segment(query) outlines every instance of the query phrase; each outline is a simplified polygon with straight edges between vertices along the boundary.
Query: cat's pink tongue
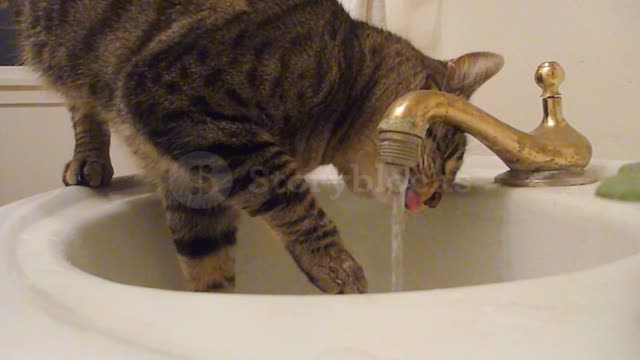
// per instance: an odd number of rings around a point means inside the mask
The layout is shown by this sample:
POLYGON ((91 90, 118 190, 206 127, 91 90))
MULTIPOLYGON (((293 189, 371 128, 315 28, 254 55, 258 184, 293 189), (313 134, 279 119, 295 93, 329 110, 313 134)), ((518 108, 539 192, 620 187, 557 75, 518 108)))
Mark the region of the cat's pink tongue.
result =
POLYGON ((405 201, 406 209, 414 213, 418 212, 421 208, 420 199, 418 195, 413 189, 409 188, 406 190, 405 201))

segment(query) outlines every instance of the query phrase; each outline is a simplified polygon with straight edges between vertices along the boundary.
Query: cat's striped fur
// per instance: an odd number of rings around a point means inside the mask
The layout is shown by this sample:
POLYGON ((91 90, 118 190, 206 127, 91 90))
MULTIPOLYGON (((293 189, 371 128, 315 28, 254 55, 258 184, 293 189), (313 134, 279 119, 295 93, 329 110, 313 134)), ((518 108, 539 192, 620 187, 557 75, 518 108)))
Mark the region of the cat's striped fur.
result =
MULTIPOLYGON (((43 76, 45 81, 68 100, 76 136, 75 156, 64 171, 64 184, 97 187, 108 184, 113 174, 108 154, 110 128, 122 135, 163 198, 169 224, 185 275, 195 291, 231 291, 235 284, 233 247, 236 242, 236 219, 241 211, 262 219, 279 235, 295 261, 314 284, 327 293, 362 293, 368 288, 363 270, 344 247, 337 228, 317 203, 302 175, 322 164, 334 164, 350 183, 356 183, 354 168, 362 176, 375 177, 376 125, 393 100, 410 91, 425 88, 441 88, 468 96, 501 68, 501 57, 486 53, 470 54, 451 63, 430 59, 401 38, 352 19, 335 0, 11 0, 18 23, 24 62, 43 76), (195 153, 214 155, 224 160, 234 180, 222 185, 217 172, 227 169, 219 163, 194 165, 185 159, 195 153), (217 191, 220 200, 195 206, 182 195, 217 191), (252 187, 259 181, 269 184, 260 192, 252 187), (262 170, 258 180, 256 166, 262 170)), ((443 127, 425 142, 425 162, 414 174, 431 188, 426 200, 443 191, 443 178, 453 178, 464 153, 464 135, 455 129, 443 127), (439 166, 424 166, 439 160, 439 166)))

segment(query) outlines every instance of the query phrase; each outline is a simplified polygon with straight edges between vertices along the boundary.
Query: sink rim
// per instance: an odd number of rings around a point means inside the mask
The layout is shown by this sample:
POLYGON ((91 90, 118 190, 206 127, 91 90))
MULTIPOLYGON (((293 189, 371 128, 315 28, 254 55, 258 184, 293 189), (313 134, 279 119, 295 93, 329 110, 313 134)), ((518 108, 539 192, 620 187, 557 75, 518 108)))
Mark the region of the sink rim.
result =
MULTIPOLYGON (((640 305, 630 300, 640 298, 640 254, 582 271, 532 279, 439 290, 370 294, 362 296, 286 295, 200 294, 151 289, 117 283, 89 274, 68 263, 59 239, 47 239, 47 248, 33 238, 17 243, 25 222, 30 218, 35 218, 41 206, 61 196, 71 203, 101 201, 92 190, 76 188, 50 192, 0 208, 0 263, 0 283, 11 295, 0 299, 6 307, 15 309, 9 316, 17 321, 7 321, 0 325, 0 335, 16 335, 12 328, 29 310, 55 309, 61 313, 44 316, 50 320, 26 321, 23 326, 43 326, 60 330, 59 337, 69 333, 61 330, 76 321, 76 327, 99 334, 89 342, 110 344, 110 358, 117 349, 111 348, 114 342, 122 343, 124 353, 157 354, 172 354, 174 348, 189 353, 188 342, 166 338, 156 330, 143 331, 139 326, 124 330, 121 321, 135 319, 158 325, 178 324, 188 325, 203 315, 183 310, 179 318, 174 307, 179 304, 190 309, 206 309, 217 316, 237 322, 226 336, 218 327, 208 329, 231 342, 223 347, 222 358, 232 358, 237 354, 255 354, 270 349, 289 353, 292 359, 303 350, 323 353, 345 343, 338 335, 351 339, 355 347, 383 355, 390 345, 374 344, 381 333, 370 329, 361 329, 367 336, 352 338, 347 327, 329 336, 313 325, 345 321, 342 316, 368 322, 371 312, 380 313, 385 321, 397 327, 398 331, 380 330, 390 342, 408 346, 405 358, 414 358, 423 348, 415 344, 415 334, 404 340, 397 337, 417 328, 436 358, 457 358, 455 348, 464 344, 482 354, 490 350, 505 354, 523 354, 522 344, 504 344, 505 339, 513 339, 514 334, 536 340, 526 344, 532 354, 547 354, 551 351, 563 351, 567 358, 576 358, 575 354, 603 354, 614 349, 631 354, 640 351, 640 345, 625 342, 633 332, 624 333, 619 329, 638 330, 634 321, 640 314, 640 305), (285 329, 274 330, 266 322, 274 312, 295 323, 294 329, 314 333, 327 341, 321 346, 314 346, 301 334, 285 329), (551 335, 570 344, 589 338, 605 325, 617 328, 600 341, 587 342, 580 350, 561 345, 556 349, 541 345, 551 335), (251 348, 233 350, 241 333, 264 337, 269 330, 273 333, 251 348), (296 339, 308 348, 282 349, 276 335, 286 333, 289 341, 296 339), (295 322, 291 313, 314 319, 307 326, 295 322), (109 304, 112 314, 102 311, 105 299, 120 299, 121 304, 109 304), (28 256, 26 264, 22 258, 34 251, 47 256, 37 258, 28 256), (299 314, 310 306, 315 310, 314 314, 299 314), (247 305, 256 319, 246 319, 247 305), (30 306, 18 306, 25 298, 30 299, 30 306), (576 323, 565 322, 568 313, 576 323), (450 339, 455 337, 459 339, 453 346, 450 339), (159 318, 155 315, 159 312, 167 315, 159 318), (549 328, 564 330, 558 334, 549 328), (488 339, 486 331, 495 334, 488 339), (249 331, 241 325, 254 327, 249 331), (416 323, 428 319, 432 322, 416 323)), ((624 209, 627 216, 619 221, 631 227, 640 214, 640 206, 595 198, 593 186, 572 189, 570 199, 582 202, 587 194, 603 208, 602 213, 613 208, 624 209)), ((130 196, 125 189, 124 195, 111 199, 116 202, 130 196)), ((619 163, 605 162, 609 172, 619 163)), ((560 189, 537 190, 551 195, 560 189)), ((81 344, 69 344, 61 353, 81 344)), ((521 195, 530 190, 517 190, 521 195)))

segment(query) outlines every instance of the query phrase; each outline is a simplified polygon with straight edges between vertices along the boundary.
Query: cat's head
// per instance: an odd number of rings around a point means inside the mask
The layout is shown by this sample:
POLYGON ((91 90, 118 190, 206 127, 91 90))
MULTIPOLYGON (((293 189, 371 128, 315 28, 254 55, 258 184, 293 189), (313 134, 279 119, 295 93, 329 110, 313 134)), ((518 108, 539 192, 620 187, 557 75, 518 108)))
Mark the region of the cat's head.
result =
MULTIPOLYGON (((421 160, 417 167, 411 170, 410 182, 406 194, 406 208, 412 212, 418 212, 427 206, 433 208, 437 206, 445 192, 452 191, 455 178, 462 165, 467 143, 466 134, 454 127, 440 123, 435 123, 429 127, 423 144, 421 160)), ((479 87, 501 70, 504 62, 502 56, 491 53, 470 53, 453 60, 442 62, 444 72, 440 79, 429 78, 424 89, 429 90, 440 90, 460 96, 468 100, 479 87)))

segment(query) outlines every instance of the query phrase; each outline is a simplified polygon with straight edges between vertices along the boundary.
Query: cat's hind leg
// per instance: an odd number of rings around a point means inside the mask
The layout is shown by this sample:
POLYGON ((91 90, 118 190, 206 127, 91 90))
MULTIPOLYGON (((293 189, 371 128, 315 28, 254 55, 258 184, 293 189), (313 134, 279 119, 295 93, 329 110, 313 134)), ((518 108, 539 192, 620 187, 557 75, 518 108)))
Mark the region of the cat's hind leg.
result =
POLYGON ((190 290, 202 292, 233 292, 235 285, 235 253, 238 211, 227 205, 219 204, 206 208, 190 206, 189 202, 168 188, 161 191, 166 213, 167 221, 172 234, 180 265, 189 286, 190 290))
POLYGON ((89 102, 79 102, 68 106, 71 114, 75 139, 75 146, 73 159, 64 166, 62 181, 67 186, 77 185, 95 188, 107 186, 111 181, 114 173, 109 154, 110 142, 110 132, 108 124, 94 105, 89 102))

